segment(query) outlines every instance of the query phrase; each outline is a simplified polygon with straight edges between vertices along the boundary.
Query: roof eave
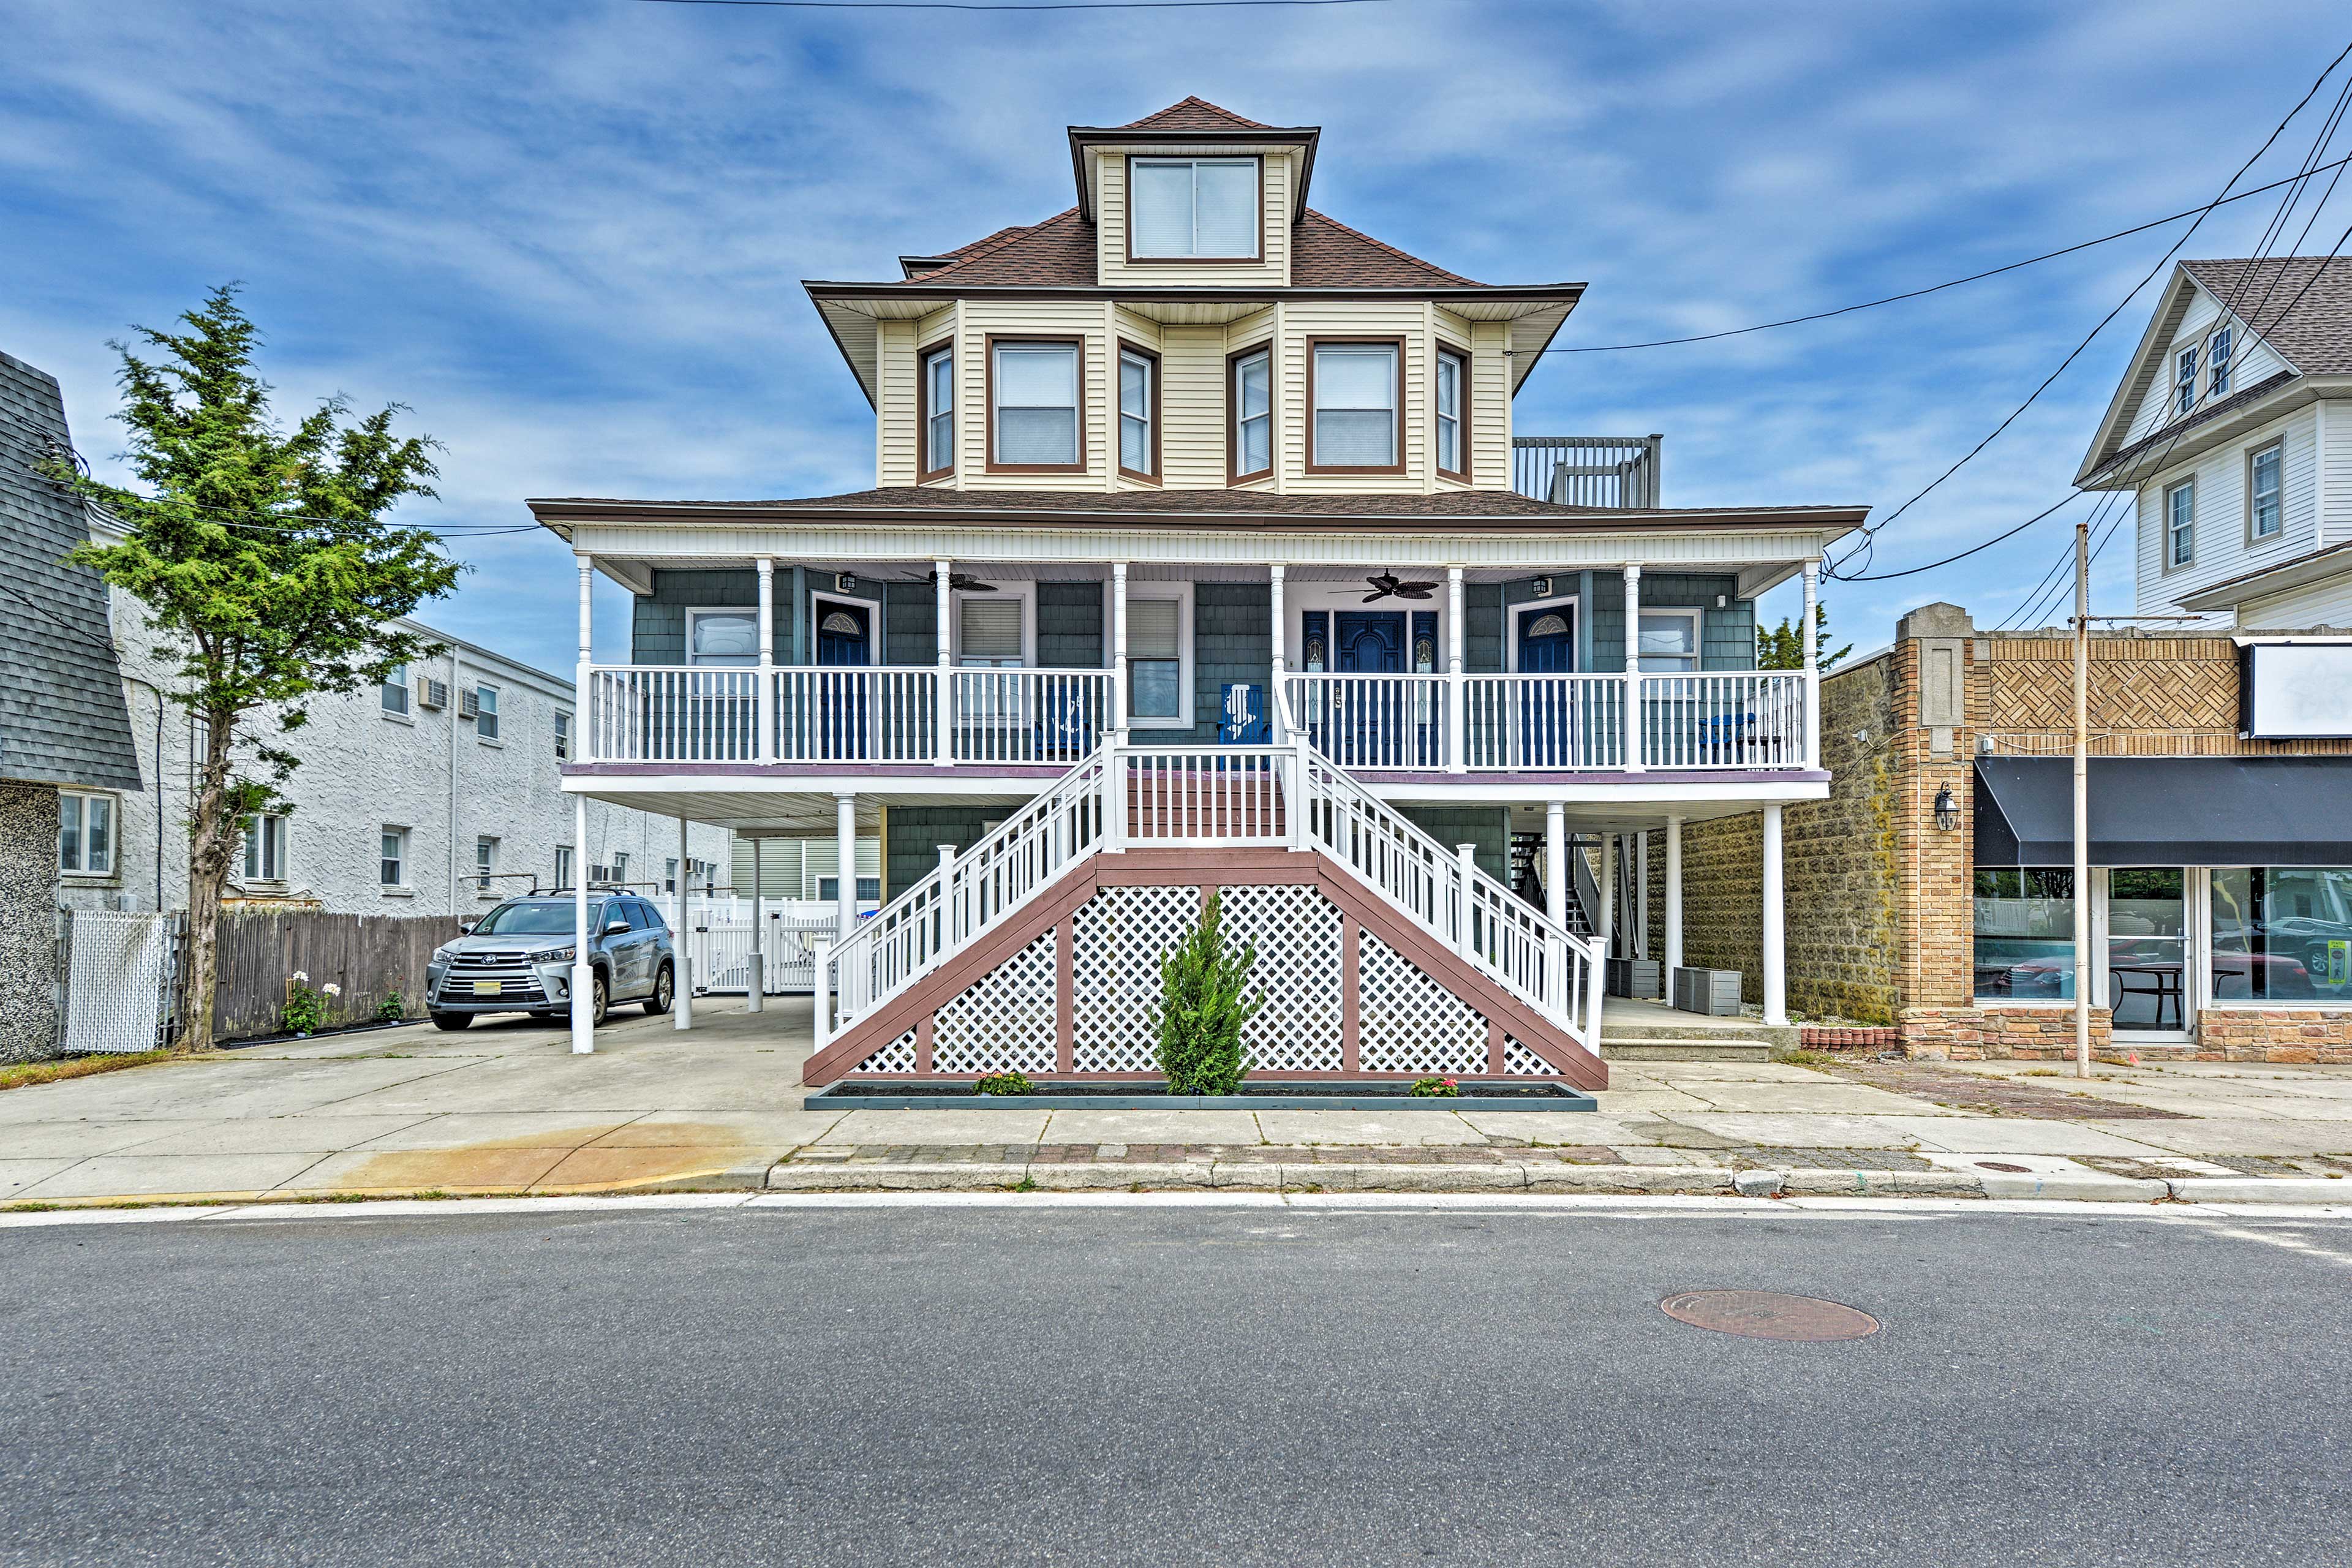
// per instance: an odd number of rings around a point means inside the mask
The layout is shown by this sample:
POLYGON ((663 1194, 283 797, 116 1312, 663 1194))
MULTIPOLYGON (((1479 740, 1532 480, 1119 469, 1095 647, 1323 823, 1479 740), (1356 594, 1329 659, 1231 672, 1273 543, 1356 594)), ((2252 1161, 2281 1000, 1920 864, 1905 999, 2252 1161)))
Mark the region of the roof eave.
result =
POLYGON ((1439 285, 1269 286, 1003 285, 803 279, 801 286, 815 300, 898 298, 1109 298, 1168 300, 1195 302, 1268 297, 1338 299, 1451 298, 1514 300, 1580 300, 1588 284, 1579 281, 1516 285, 1448 284, 1439 285))
POLYGON ((1306 207, 1321 127, 1236 128, 1216 131, 1159 131, 1136 127, 1071 127, 1067 128, 1078 210, 1083 220, 1094 222, 1092 194, 1086 172, 1085 151, 1089 145, 1156 143, 1172 146, 1265 144, 1270 146, 1300 146, 1306 150, 1293 205, 1292 221, 1296 222, 1306 207))
POLYGON ((2240 603, 2266 594, 2283 592, 2342 574, 2352 574, 2352 542, 2346 542, 2216 583, 2179 598, 2182 608, 2198 613, 2235 608, 2240 603))

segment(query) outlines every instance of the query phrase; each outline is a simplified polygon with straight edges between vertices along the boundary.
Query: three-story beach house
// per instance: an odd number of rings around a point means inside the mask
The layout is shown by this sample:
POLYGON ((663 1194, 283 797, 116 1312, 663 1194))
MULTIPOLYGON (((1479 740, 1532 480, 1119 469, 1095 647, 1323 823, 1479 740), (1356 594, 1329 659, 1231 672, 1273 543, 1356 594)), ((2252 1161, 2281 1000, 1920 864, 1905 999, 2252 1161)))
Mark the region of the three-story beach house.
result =
POLYGON ((1512 402, 1581 294, 1579 283, 1479 284, 1356 232, 1308 205, 1319 131, 1259 123, 1192 99, 1129 125, 1068 130, 1075 205, 941 254, 900 257, 897 278, 805 285, 876 416, 873 489, 767 502, 537 499, 532 510, 576 552, 580 576, 582 742, 565 788, 753 835, 880 837, 885 906, 860 920, 843 882, 839 942, 823 960, 812 1084, 844 1076, 1148 1075, 1162 959, 1215 890, 1230 931, 1255 944, 1265 1006, 1247 1041, 1258 1068, 1286 1077, 1514 1073, 1596 1086, 1601 992, 1651 984, 1644 934, 1628 906, 1663 888, 1673 963, 1680 823, 1761 812, 1766 1014, 1780 1022, 1779 819, 1783 803, 1822 797, 1813 669, 1756 670, 1752 601, 1801 573, 1809 603, 1823 548, 1862 522, 1858 507, 1662 508, 1659 440, 1517 436, 1512 402), (589 584, 600 571, 634 595, 631 663, 590 663, 589 584), (1664 833, 1663 866, 1630 847, 1664 833))

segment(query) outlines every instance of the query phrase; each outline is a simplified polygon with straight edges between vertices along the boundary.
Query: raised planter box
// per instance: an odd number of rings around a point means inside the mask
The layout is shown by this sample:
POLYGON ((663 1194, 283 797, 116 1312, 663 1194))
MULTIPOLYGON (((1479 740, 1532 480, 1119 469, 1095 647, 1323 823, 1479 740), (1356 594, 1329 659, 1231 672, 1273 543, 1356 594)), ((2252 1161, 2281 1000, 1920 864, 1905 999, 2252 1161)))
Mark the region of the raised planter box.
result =
POLYGON ((1036 1092, 1026 1095, 978 1095, 966 1084, 844 1079, 803 1098, 803 1110, 1267 1110, 1271 1109, 1514 1110, 1555 1112, 1596 1110, 1597 1101, 1580 1090, 1546 1080, 1463 1079, 1456 1097, 1413 1097, 1409 1081, 1333 1084, 1274 1079, 1246 1082, 1239 1094, 1228 1096, 1172 1095, 1161 1086, 1133 1082, 1039 1081, 1036 1092))
POLYGON ((1606 992, 1610 994, 1632 998, 1656 999, 1662 996, 1661 984, 1662 963, 1657 960, 1612 958, 1606 961, 1606 992))
POLYGON ((1675 1009, 1706 1016, 1735 1016, 1740 1015, 1741 972, 1723 969, 1685 968, 1674 970, 1672 1005, 1675 1009))

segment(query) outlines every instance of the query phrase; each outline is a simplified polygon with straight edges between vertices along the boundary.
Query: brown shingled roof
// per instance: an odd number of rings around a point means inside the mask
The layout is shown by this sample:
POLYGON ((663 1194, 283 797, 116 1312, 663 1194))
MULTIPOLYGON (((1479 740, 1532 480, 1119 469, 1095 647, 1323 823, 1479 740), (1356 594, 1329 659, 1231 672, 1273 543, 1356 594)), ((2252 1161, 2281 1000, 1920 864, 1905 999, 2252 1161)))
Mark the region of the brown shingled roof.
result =
POLYGON ((1237 115, 1196 96, 1192 96, 1154 113, 1128 123, 1120 129, 1148 129, 1181 132, 1219 131, 1228 129, 1267 130, 1275 128, 1237 115))
POLYGON ((2300 257, 2185 260, 2180 266, 2205 289, 2231 305, 2252 329, 2305 374, 2352 374, 2352 257, 2300 257))
MULTIPOLYGON (((941 254, 960 258, 947 266, 920 274, 915 280, 926 286, 946 283, 977 286, 1091 287, 1097 282, 1096 229, 1074 207, 1035 225, 1002 230, 987 238, 941 254)), ((1469 287, 1481 286, 1309 209, 1293 227, 1292 286, 1304 288, 1469 287)))

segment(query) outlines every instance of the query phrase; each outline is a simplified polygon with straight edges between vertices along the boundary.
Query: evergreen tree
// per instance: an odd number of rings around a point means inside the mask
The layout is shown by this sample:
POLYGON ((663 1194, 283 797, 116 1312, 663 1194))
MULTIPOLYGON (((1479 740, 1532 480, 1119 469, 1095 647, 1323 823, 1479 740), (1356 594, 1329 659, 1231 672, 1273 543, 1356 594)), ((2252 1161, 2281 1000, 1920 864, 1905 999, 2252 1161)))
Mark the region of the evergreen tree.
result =
POLYGON ((1213 1095, 1234 1094, 1246 1075, 1241 1044, 1241 1030, 1264 1005, 1262 996, 1243 997, 1255 963, 1255 945, 1244 945, 1237 954, 1229 950, 1222 930, 1220 899, 1213 892, 1204 900, 1200 921, 1183 942, 1162 961, 1163 992, 1157 1055, 1171 1094, 1213 1095))
POLYGON ((120 543, 80 545, 68 556, 142 601, 163 651, 177 662, 170 698, 197 721, 201 752, 189 821, 189 959, 183 1048, 209 1049, 213 1032, 215 942, 222 896, 247 816, 289 808, 281 789, 300 760, 285 740, 305 723, 312 697, 348 693, 435 649, 433 644, 389 625, 451 588, 460 569, 428 531, 389 525, 382 515, 405 496, 434 496, 431 438, 392 434, 398 404, 349 424, 345 400, 330 398, 287 433, 274 424, 268 384, 256 375, 257 328, 240 310, 231 284, 181 317, 185 333, 135 329, 148 348, 163 351, 153 363, 116 342, 134 489, 99 481, 59 461, 51 475, 114 515, 127 534, 120 543))
MULTIPOLYGON (((1757 668, 1792 670, 1802 668, 1802 635, 1790 617, 1784 617, 1776 628, 1757 627, 1757 668)), ((1852 644, 1831 650, 1825 604, 1815 602, 1815 623, 1818 668, 1827 672, 1852 651, 1852 644)))

